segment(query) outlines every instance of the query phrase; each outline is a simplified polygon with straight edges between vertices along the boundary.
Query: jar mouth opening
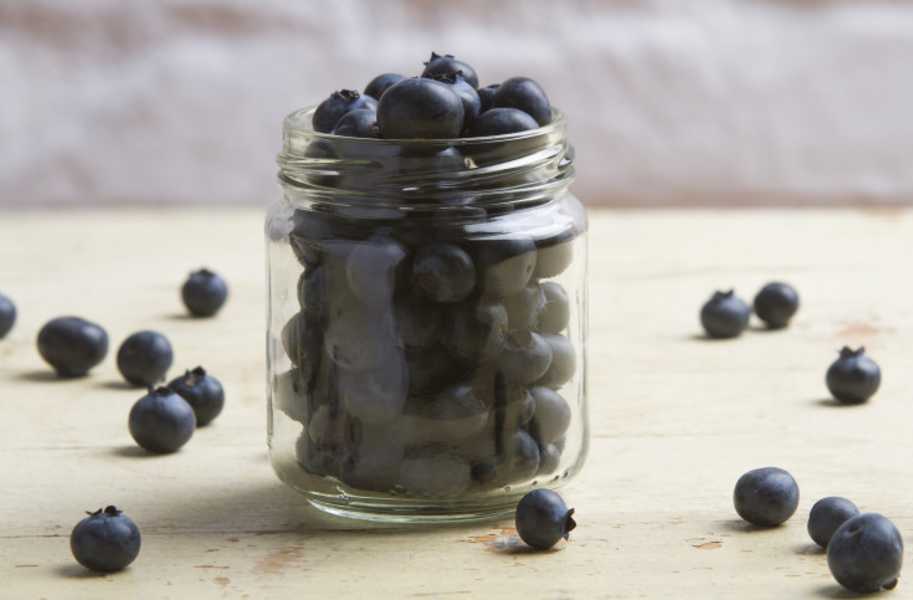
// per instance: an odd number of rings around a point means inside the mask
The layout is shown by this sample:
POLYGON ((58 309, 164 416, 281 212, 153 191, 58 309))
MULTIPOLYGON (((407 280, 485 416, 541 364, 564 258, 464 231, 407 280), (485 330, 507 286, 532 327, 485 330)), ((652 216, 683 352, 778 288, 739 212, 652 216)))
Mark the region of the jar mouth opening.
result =
POLYGON ((552 134, 563 130, 566 125, 566 116, 560 109, 552 108, 552 119, 549 124, 533 129, 512 133, 485 136, 450 138, 371 138, 347 136, 318 132, 312 128, 313 115, 318 105, 311 105, 291 112, 285 118, 283 124, 284 135, 305 135, 314 140, 341 141, 348 143, 363 143, 369 145, 378 145, 387 144, 391 145, 421 147, 476 145, 491 143, 501 144, 507 142, 552 134))

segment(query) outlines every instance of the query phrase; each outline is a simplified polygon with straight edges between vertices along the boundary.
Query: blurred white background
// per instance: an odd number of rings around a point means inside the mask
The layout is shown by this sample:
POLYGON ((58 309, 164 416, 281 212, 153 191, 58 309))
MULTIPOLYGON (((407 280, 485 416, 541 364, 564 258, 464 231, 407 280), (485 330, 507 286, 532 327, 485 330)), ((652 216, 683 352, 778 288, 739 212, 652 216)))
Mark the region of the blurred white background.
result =
POLYGON ((282 117, 294 108, 317 102, 337 88, 362 87, 375 74, 391 70, 416 75, 431 50, 453 53, 477 67, 484 85, 520 74, 537 78, 569 117, 578 159, 578 193, 588 202, 614 205, 900 203, 913 199, 913 3, 858 0, 731 1, 547 1, 417 0, 293 2, 71 0, 67 2, 6 0, 0 8, 0 206, 269 203, 278 192, 273 178, 282 117))

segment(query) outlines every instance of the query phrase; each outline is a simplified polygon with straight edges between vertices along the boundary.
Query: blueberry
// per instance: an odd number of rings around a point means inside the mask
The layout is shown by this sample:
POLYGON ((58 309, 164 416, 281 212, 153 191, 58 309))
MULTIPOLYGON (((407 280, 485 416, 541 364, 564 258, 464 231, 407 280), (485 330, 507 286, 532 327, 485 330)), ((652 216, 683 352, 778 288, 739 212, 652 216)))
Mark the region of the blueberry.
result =
POLYGON ((60 377, 77 377, 86 375, 91 369, 101 363, 107 354, 109 342, 107 333, 101 326, 78 317, 59 317, 50 321, 43 326, 38 335, 37 342, 39 352, 44 360, 50 364, 60 377))
POLYGON ((497 91, 501 84, 491 84, 491 85, 479 88, 477 92, 480 99, 480 113, 484 112, 494 107, 494 98, 497 91))
POLYGON ((151 391, 136 402, 129 413, 129 431, 138 445, 150 452, 162 454, 176 452, 190 439, 197 425, 194 411, 190 404, 174 391, 164 387, 159 387, 151 391))
POLYGON ((573 238, 565 240, 567 233, 558 240, 549 240, 548 243, 542 243, 538 244, 538 257, 534 277, 542 279, 555 277, 561 274, 571 265, 573 258, 573 238))
POLYGON ((361 371, 343 371, 338 374, 339 395, 342 405, 352 417, 368 424, 377 425, 388 423, 398 417, 403 411, 409 390, 409 380, 407 363, 403 351, 395 351, 384 356, 381 363, 361 371))
POLYGON ((528 384, 535 382, 544 376, 549 369, 552 362, 552 347, 543 337, 535 333, 520 330, 510 332, 505 339, 505 344, 499 359, 499 368, 509 382, 528 384))
POLYGON ((377 101, 369 96, 361 96, 357 91, 344 89, 333 93, 316 108, 313 117, 313 127, 315 131, 323 133, 331 133, 339 120, 350 111, 364 108, 371 109, 377 109, 377 101))
POLYGON ((379 315, 363 312, 354 312, 346 316, 331 319, 324 336, 325 350, 328 357, 339 367, 356 371, 368 369, 382 360, 384 356, 401 349, 402 344, 397 335, 392 321, 392 316, 387 314, 379 315))
POLYGON ((137 558, 141 545, 141 534, 134 521, 113 505, 90 513, 73 528, 70 538, 70 546, 73 556, 80 564, 88 569, 99 572, 115 572, 124 569, 137 558))
POLYGON ((826 497, 815 503, 810 512, 807 528, 809 534, 815 543, 822 547, 826 548, 837 529, 845 522, 860 513, 855 504, 845 498, 837 497, 826 497))
POLYGON ((563 450, 564 441, 563 438, 557 442, 540 446, 540 466, 538 474, 546 475, 554 473, 559 468, 561 455, 563 450))
POLYGON ((544 126, 551 122, 552 118, 551 105, 544 91, 538 83, 531 79, 524 77, 515 77, 505 81, 499 86, 494 98, 494 106, 501 108, 511 108, 520 110, 528 114, 537 122, 538 126, 544 126))
POLYGON ((472 122, 477 118, 481 111, 481 103, 479 95, 475 88, 471 85, 460 75, 436 75, 433 79, 449 85, 460 99, 463 105, 464 113, 464 129, 471 126, 472 122))
POLYGON ((775 329, 786 327, 799 308, 799 296, 795 288, 785 283, 773 282, 764 286, 754 298, 754 310, 758 317, 767 324, 768 328, 775 329))
POLYGON ((534 415, 536 404, 530 392, 523 385, 507 385, 503 387, 503 392, 496 392, 496 396, 503 393, 503 398, 496 402, 495 414, 496 418, 494 425, 500 422, 502 427, 502 431, 514 432, 530 423, 534 415))
POLYGON ((224 404, 224 391, 220 382, 214 377, 208 374, 203 367, 198 366, 192 370, 186 371, 184 375, 173 380, 167 386, 182 397, 193 409, 198 427, 205 426, 215 419, 222 411, 224 404))
POLYGON ((459 306, 452 315, 450 335, 443 340, 448 349, 457 357, 472 362, 484 361, 498 356, 503 348, 508 330, 508 315, 503 305, 496 302, 484 302, 480 303, 468 302, 459 306))
POLYGON ((840 351, 839 357, 829 368, 826 375, 826 385, 835 399, 844 404, 857 404, 866 402, 876 393, 880 386, 881 380, 881 372, 879 367, 872 359, 865 355, 864 347, 855 350, 845 347, 840 351))
POLYGON ((419 349, 436 344, 442 327, 442 313, 439 307, 423 299, 411 296, 397 300, 394 307, 394 312, 400 338, 405 347, 419 349))
POLYGON ((571 422, 571 408, 561 395, 549 388, 540 386, 531 388, 530 393, 535 403, 534 416, 530 429, 533 435, 541 446, 555 442, 564 436, 571 422))
POLYGON ((482 293, 490 297, 504 297, 520 292, 529 283, 536 264, 537 255, 534 243, 530 238, 520 237, 481 241, 476 243, 473 250, 476 266, 481 274, 482 293))
POLYGON ((734 295, 734 291, 730 290, 725 292, 717 291, 703 306, 700 313, 701 322, 708 337, 720 339, 737 337, 745 330, 748 324, 751 312, 750 307, 742 300, 734 295))
POLYGON ((332 131, 334 135, 364 138, 379 138, 379 132, 376 112, 369 109, 356 109, 348 112, 341 117, 332 131))
POLYGON ((356 297, 367 305, 382 308, 388 307, 392 299, 396 280, 397 270, 406 257, 406 249, 393 239, 382 236, 377 236, 363 243, 356 244, 348 255, 346 266, 346 276, 351 290, 356 297))
POLYGON ((467 253, 457 246, 444 243, 434 243, 420 248, 415 256, 412 268, 412 286, 432 300, 444 303, 456 302, 468 296, 476 286, 476 271, 473 261, 467 253))
POLYGON ((184 284, 181 291, 183 302, 193 316, 202 317, 209 317, 215 315, 225 303, 228 295, 228 288, 224 279, 217 274, 207 269, 201 269, 192 273, 184 284))
POLYGON ((478 88, 479 82, 476 72, 471 66, 464 62, 456 59, 453 55, 448 54, 442 55, 432 52, 430 59, 424 63, 425 67, 421 77, 430 78, 441 75, 448 76, 460 75, 474 88, 478 88))
POLYGON ((498 480, 503 483, 512 483, 528 481, 535 476, 539 469, 540 463, 540 455, 539 448, 534 439, 526 431, 518 430, 509 439, 504 454, 502 464, 498 466, 499 475, 498 480))
POLYGON ((315 318, 319 321, 323 321, 327 315, 327 287, 324 268, 319 265, 306 268, 299 278, 297 290, 299 303, 304 313, 315 318))
POLYGON ((542 333, 559 334, 567 328, 570 318, 570 303, 567 293, 561 285, 556 282, 545 282, 540 285, 544 299, 544 304, 538 315, 537 330, 542 333))
POLYGON ((307 267, 319 265, 322 261, 326 241, 334 238, 337 233, 337 227, 330 215, 310 210, 296 210, 292 217, 292 230, 289 235, 289 242, 292 250, 302 265, 307 267))
POLYGON ((323 339, 319 325, 315 320, 304 313, 298 313, 290 319, 281 332, 281 340, 286 353, 292 363, 300 368, 302 377, 305 382, 311 381, 319 364, 323 339))
POLYGON ((126 381, 134 386, 152 386, 163 380, 173 361, 173 353, 171 345, 167 338, 160 333, 153 331, 140 331, 129 336, 120 346, 117 356, 117 366, 126 381))
POLYGON ((536 282, 532 282, 520 291, 504 299, 504 305, 508 313, 510 329, 518 330, 538 330, 539 322, 546 305, 546 299, 543 288, 536 282))
POLYGON ((272 389, 273 406, 284 413, 290 418, 303 424, 308 422, 308 398, 306 386, 298 369, 291 369, 290 371, 276 375, 273 382, 272 389))
POLYGON ((15 323, 17 312, 14 303, 6 296, 0 293, 0 339, 3 339, 10 331, 15 323))
POLYGON ((464 123, 464 112, 462 100, 447 84, 424 78, 408 78, 388 88, 379 104, 377 116, 382 137, 389 139, 425 139, 458 138, 464 123))
POLYGON ((468 438, 482 431, 488 420, 488 409, 469 384, 458 384, 444 389, 432 398, 418 399, 416 405, 410 409, 409 413, 417 418, 415 426, 423 430, 410 435, 414 439, 427 439, 439 442, 448 442, 468 438))
POLYGON ((536 489, 525 495, 518 504, 516 511, 516 526, 518 534, 525 543, 534 548, 542 550, 549 549, 559 542, 561 538, 568 540, 570 532, 577 526, 572 516, 575 509, 569 509, 562 498, 556 492, 545 489, 536 489))
POLYGON ((458 496, 467 490, 471 481, 470 464, 464 459, 445 446, 431 445, 411 450, 407 452, 400 469, 400 484, 411 494, 419 496, 444 497, 458 496))
POLYGON ((739 515, 746 521, 755 525, 768 527, 782 524, 795 513, 799 500, 799 488, 793 477, 783 469, 772 467, 767 467, 746 472, 737 482, 734 492, 734 504, 739 515))
POLYGON ((903 561, 903 543, 900 533, 892 522, 883 516, 875 513, 866 513, 854 517, 845 522, 834 534, 827 548, 828 565, 832 574, 839 583, 848 590, 859 593, 877 592, 882 589, 889 590, 896 588, 903 561))
POLYGON ((559 335, 541 335, 551 350, 552 359, 547 371, 536 383, 540 386, 545 386, 556 389, 561 387, 572 378, 576 370, 576 352, 569 338, 559 335))
POLYGON ((468 132, 470 137, 477 137, 502 135, 537 129, 539 124, 530 116, 523 111, 511 108, 491 108, 478 116, 473 122, 468 132))
POLYGON ((368 83, 364 90, 364 95, 372 97, 379 101, 386 89, 406 78, 402 75, 393 73, 385 73, 377 76, 368 83))

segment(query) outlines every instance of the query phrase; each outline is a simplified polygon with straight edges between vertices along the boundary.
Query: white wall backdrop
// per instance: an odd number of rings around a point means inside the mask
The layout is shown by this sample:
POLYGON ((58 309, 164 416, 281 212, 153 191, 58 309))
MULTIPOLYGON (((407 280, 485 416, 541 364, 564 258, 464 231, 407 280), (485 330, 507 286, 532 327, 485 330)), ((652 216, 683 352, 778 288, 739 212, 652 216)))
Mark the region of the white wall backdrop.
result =
POLYGON ((431 49, 453 53, 474 64, 486 84, 520 73, 537 78, 569 116, 578 159, 578 191, 587 201, 613 204, 896 203, 913 200, 913 3, 870 1, 562 1, 419 0, 290 2, 72 0, 68 2, 0 0, 0 207, 150 203, 266 203, 275 196, 274 164, 282 115, 342 87, 362 87, 375 73, 391 70, 417 74, 431 49))

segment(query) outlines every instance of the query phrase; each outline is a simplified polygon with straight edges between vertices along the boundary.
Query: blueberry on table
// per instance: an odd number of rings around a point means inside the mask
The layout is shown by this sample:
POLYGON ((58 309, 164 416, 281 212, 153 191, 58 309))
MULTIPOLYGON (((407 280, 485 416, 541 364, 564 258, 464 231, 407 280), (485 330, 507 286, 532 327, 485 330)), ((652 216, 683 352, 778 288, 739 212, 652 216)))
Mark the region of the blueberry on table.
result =
POLYGON ((444 243, 432 243, 419 249, 414 258, 412 269, 412 286, 434 302, 448 303, 460 301, 470 294, 476 285, 476 272, 474 264, 469 255, 458 246, 444 243))
POLYGON ((810 513, 807 528, 808 532, 813 541, 821 547, 826 548, 837 529, 845 522, 861 513, 855 504, 845 498, 839 497, 826 497, 816 502, 810 513))
POLYGON ((552 119, 551 105, 547 96, 541 86, 532 79, 524 77, 514 77, 503 82, 496 91, 494 99, 494 106, 501 108, 511 108, 520 110, 528 114, 537 122, 538 126, 548 125, 552 119))
POLYGON ((377 101, 369 96, 362 96, 355 90, 344 89, 332 93, 329 97, 319 104, 313 115, 312 124, 315 131, 323 133, 331 133, 339 120, 348 112, 359 109, 377 109, 377 101))
POLYGON ((478 88, 479 82, 476 71, 468 64, 455 58, 453 55, 447 54, 442 55, 432 52, 430 59, 425 63, 425 68, 422 73, 422 77, 427 78, 431 78, 442 75, 447 76, 461 75, 473 88, 478 88))
POLYGON ((70 547, 73 555, 77 562, 88 569, 99 572, 115 572, 124 569, 136 559, 141 547, 141 534, 134 521, 114 506, 104 508, 90 513, 73 528, 70 538, 70 547))
POLYGON ((548 387, 538 386, 529 389, 535 404, 534 415, 530 430, 541 447, 563 438, 571 422, 571 409, 567 402, 560 394, 548 387))
POLYGON ((755 297, 753 302, 755 314, 771 329, 785 328, 798 310, 800 302, 798 292, 791 286, 785 283, 773 282, 764 286, 755 297))
POLYGON ((3 339, 11 330, 15 322, 17 313, 14 303, 6 296, 0 293, 0 339, 3 339))
POLYGON ((701 323, 708 337, 718 339, 734 338, 740 335, 747 327, 752 309, 742 300, 735 296, 733 289, 725 292, 717 291, 703 306, 700 313, 701 323))
POLYGON ((332 131, 334 135, 364 138, 379 138, 379 129, 377 123, 377 116, 375 111, 370 109, 356 109, 348 112, 341 117, 332 131))
POLYGON ((118 351, 117 358, 117 367, 127 382, 135 386, 153 386, 163 380, 173 361, 173 353, 171 345, 167 338, 160 333, 146 330, 134 333, 123 342, 118 351))
POLYGON ((44 325, 38 335, 37 344, 40 355, 62 377, 78 377, 86 375, 91 369, 101 363, 107 354, 109 341, 107 333, 101 326, 81 318, 69 316, 53 319, 44 325))
POLYGON ((544 375, 537 381, 537 385, 556 389, 561 387, 571 379, 576 371, 576 352, 569 338, 561 335, 541 335, 551 349, 552 359, 548 369, 544 375))
POLYGON ((219 380, 208 374, 203 367, 199 366, 191 370, 187 370, 184 375, 174 379, 167 386, 182 397, 193 409, 198 427, 205 426, 215 419, 221 412, 224 406, 224 390, 219 380))
POLYGON ((556 282, 549 281, 540 284, 544 299, 544 303, 538 315, 537 330, 542 333, 553 334, 560 334, 567 328, 570 318, 570 301, 564 288, 556 282))
POLYGON ((845 522, 834 534, 827 547, 828 565, 833 576, 844 588, 857 593, 867 593, 876 592, 882 589, 890 590, 896 587, 903 562, 903 541, 898 530, 890 520, 877 513, 867 513, 853 517, 845 522))
POLYGON ((861 347, 855 350, 845 346, 840 352, 839 357, 829 368, 826 374, 826 383, 830 392, 837 401, 846 404, 858 404, 866 402, 876 393, 880 386, 881 380, 881 372, 879 367, 872 359, 865 355, 865 348, 861 347))
POLYGON ((464 112, 462 100, 449 85, 431 79, 419 78, 411 78, 403 80, 387 89, 379 103, 377 115, 381 136, 388 139, 446 139, 459 137, 464 125, 464 112))
POLYGON ((478 88, 477 92, 480 99, 480 113, 484 112, 494 107, 494 96, 501 84, 492 84, 487 86, 478 88))
POLYGON ((471 126, 471 123, 477 118, 481 111, 481 102, 478 93, 475 88, 471 85, 459 74, 455 75, 438 75, 433 77, 434 81, 439 81, 450 86, 460 99, 463 104, 464 114, 464 129, 471 126))
POLYGON ((530 115, 517 109, 509 108, 491 108, 482 113, 473 121, 468 132, 470 137, 477 137, 502 135, 537 129, 539 125, 530 115))
POLYGON ((473 250, 476 267, 480 274, 482 292, 489 297, 505 297, 519 292, 528 285, 536 265, 537 253, 532 239, 525 237, 516 237, 475 242, 473 250))
POLYGON ((523 497, 517 506, 515 519, 517 531, 522 540, 531 547, 542 550, 550 549, 562 539, 567 540, 571 531, 576 527, 576 523, 572 517, 575 509, 569 509, 563 499, 556 492, 546 489, 537 489, 530 492, 523 497))
POLYGON ((228 295, 228 288, 224 279, 216 273, 204 268, 192 273, 183 285, 181 291, 183 302, 191 314, 198 317, 209 317, 215 315, 225 303, 228 295))
POLYGON ((194 412, 190 404, 174 391, 165 387, 159 387, 151 391, 136 402, 130 411, 128 422, 131 435, 138 445, 150 452, 160 454, 177 452, 191 437, 197 425, 194 412))
POLYGON ((385 73, 377 76, 368 83, 364 90, 363 94, 374 98, 379 101, 386 89, 406 78, 402 75, 394 73, 385 73))
POLYGON ((506 337, 504 347, 498 361, 499 369, 509 382, 525 384, 530 384, 537 381, 545 375, 552 363, 552 347, 542 335, 527 331, 518 330, 510 332, 506 337))
POLYGON ((734 504, 737 512, 744 520, 757 526, 770 527, 780 525, 790 518, 796 511, 799 501, 799 488, 794 478, 784 470, 773 466, 750 471, 741 476, 734 489, 734 504))

